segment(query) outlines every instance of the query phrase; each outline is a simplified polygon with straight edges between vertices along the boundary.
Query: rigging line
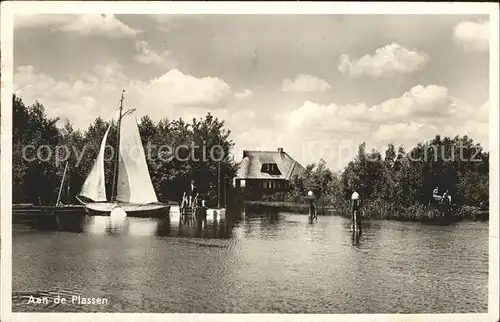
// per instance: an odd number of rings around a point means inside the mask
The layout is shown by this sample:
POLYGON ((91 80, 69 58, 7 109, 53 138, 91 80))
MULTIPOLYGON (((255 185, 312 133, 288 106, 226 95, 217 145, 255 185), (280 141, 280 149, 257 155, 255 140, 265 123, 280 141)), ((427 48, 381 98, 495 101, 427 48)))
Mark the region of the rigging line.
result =
POLYGON ((119 111, 121 100, 122 99, 118 100, 117 105, 116 103, 115 113, 119 111))

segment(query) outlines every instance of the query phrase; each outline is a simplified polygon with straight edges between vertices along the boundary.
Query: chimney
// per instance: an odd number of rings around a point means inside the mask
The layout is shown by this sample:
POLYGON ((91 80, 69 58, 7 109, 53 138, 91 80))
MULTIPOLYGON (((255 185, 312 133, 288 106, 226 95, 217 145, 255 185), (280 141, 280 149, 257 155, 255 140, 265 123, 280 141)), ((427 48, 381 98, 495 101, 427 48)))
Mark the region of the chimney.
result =
POLYGON ((278 152, 281 153, 283 153, 283 148, 278 148, 278 152))

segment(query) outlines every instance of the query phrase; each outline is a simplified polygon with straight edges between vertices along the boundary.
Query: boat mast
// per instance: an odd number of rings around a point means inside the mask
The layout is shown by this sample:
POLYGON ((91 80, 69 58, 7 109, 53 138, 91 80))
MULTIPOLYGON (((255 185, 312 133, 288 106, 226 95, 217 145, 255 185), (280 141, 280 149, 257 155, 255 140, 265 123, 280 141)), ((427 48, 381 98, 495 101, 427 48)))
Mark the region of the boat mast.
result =
POLYGON ((67 161, 64 170, 62 180, 60 186, 57 200, 56 205, 57 206, 61 205, 60 204, 62 190, 64 185, 67 171, 69 161, 67 161))
POLYGON ((218 161, 218 198, 217 196, 218 202, 218 206, 219 210, 221 208, 220 203, 220 188, 221 184, 220 175, 220 161, 218 161))
POLYGON ((121 99, 120 97, 119 115, 117 125, 117 136, 114 154, 114 165, 113 178, 112 189, 111 202, 114 202, 116 200, 117 190, 116 192, 117 186, 118 174, 119 152, 120 135, 121 123, 123 107, 124 94, 125 90, 122 90, 121 99))
MULTIPOLYGON (((224 186, 223 184, 224 194, 224 208, 228 207, 227 206, 227 189, 225 179, 224 181, 224 186)), ((223 177, 225 178, 225 176, 223 177)))

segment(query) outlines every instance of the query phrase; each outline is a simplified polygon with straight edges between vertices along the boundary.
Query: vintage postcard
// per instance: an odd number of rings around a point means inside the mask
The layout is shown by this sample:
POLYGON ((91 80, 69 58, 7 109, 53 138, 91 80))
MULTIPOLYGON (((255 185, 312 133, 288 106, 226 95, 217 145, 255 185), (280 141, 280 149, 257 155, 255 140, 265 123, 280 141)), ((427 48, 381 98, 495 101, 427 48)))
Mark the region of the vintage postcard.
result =
POLYGON ((432 3, 296 3, 51 2, 2 2, 1 237, 1 284, 2 320, 84 321, 185 320, 269 320, 480 321, 498 321, 498 7, 492 4, 432 3))

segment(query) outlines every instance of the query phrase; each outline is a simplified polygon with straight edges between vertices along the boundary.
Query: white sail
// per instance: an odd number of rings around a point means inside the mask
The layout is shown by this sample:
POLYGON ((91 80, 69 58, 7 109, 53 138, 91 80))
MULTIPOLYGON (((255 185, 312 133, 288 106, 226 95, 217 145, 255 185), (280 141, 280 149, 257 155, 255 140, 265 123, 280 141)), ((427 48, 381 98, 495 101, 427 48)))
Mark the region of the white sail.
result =
POLYGON ((117 193, 116 200, 126 203, 143 204, 158 202, 147 166, 145 154, 142 144, 136 118, 135 111, 130 113, 126 113, 121 120, 119 155, 119 165, 118 174, 117 193))
POLYGON ((110 130, 111 126, 110 124, 102 140, 98 156, 94 163, 92 168, 83 185, 81 191, 79 195, 90 199, 97 202, 107 201, 106 194, 105 182, 104 161, 105 148, 108 134, 110 130))

